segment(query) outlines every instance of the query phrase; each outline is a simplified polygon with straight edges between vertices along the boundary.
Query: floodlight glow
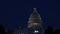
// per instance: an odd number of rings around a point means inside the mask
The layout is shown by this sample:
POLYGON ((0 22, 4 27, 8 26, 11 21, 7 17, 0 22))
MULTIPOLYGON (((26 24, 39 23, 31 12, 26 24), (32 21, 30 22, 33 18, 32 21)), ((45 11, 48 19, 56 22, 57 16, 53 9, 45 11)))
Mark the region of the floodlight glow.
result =
POLYGON ((38 33, 40 31, 36 31, 35 29, 34 33, 38 33))

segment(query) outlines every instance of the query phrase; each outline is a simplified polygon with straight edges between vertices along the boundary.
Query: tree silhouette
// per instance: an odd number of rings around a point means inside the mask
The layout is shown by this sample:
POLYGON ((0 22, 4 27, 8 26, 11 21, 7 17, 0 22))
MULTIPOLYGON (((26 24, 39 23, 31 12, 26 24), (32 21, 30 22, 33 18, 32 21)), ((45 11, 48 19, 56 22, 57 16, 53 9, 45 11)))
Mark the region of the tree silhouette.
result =
POLYGON ((4 26, 0 25, 0 34, 6 34, 5 31, 5 30, 4 26))
POLYGON ((60 29, 59 31, 58 29, 54 31, 54 34, 60 34, 60 29))
POLYGON ((45 30, 45 34, 53 34, 53 28, 51 26, 47 26, 49 27, 45 30))

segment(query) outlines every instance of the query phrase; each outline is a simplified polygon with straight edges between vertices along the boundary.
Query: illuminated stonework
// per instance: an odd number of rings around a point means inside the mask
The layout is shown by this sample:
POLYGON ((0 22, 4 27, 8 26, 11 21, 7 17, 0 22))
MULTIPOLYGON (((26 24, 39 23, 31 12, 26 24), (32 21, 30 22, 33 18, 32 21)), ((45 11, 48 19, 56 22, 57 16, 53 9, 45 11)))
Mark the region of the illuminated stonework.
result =
POLYGON ((34 23, 32 24, 37 26, 38 24, 39 23, 34 23))
POLYGON ((36 34, 42 34, 43 32, 42 33, 43 28, 42 27, 42 23, 41 18, 39 13, 38 13, 36 8, 34 8, 34 10, 29 19, 28 24, 28 30, 29 32, 27 33, 32 34, 38 33, 36 34))
POLYGON ((28 28, 35 26, 41 26, 41 21, 42 23, 41 18, 39 14, 36 9, 37 8, 33 8, 34 10, 29 19, 28 24, 28 28))

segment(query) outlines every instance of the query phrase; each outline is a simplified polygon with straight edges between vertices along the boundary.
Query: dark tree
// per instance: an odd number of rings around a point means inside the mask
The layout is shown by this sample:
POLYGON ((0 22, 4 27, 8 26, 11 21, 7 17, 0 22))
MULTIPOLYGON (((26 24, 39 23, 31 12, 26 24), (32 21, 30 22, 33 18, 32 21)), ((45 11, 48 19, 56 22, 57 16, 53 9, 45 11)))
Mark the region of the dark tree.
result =
POLYGON ((0 25, 0 34, 6 34, 4 26, 0 25))
POLYGON ((60 30, 56 30, 55 29, 54 34, 60 34, 60 30))
POLYGON ((8 29, 8 34, 13 34, 14 33, 14 29, 8 29))
POLYGON ((49 27, 45 30, 45 34, 53 34, 53 28, 51 26, 47 26, 49 27))

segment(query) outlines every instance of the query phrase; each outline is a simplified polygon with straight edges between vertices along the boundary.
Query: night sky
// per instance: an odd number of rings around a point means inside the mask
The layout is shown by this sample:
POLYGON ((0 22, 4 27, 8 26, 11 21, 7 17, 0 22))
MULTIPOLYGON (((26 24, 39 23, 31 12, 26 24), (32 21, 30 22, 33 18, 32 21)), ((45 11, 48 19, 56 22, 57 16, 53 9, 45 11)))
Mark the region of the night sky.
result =
POLYGON ((1 21, 0 25, 1 24, 8 28, 17 28, 19 26, 26 27, 27 25, 28 20, 30 16, 33 11, 33 8, 36 2, 36 6, 38 11, 41 16, 43 23, 44 27, 47 27, 49 25, 53 27, 54 28, 60 29, 60 14, 59 16, 60 12, 59 13, 60 9, 59 1, 55 0, 23 0, 17 1, 13 0, 15 1, 9 1, 8 7, 9 6, 7 10, 8 10, 8 15, 6 15, 6 11, 2 16, 1 19, 0 23, 1 21))

